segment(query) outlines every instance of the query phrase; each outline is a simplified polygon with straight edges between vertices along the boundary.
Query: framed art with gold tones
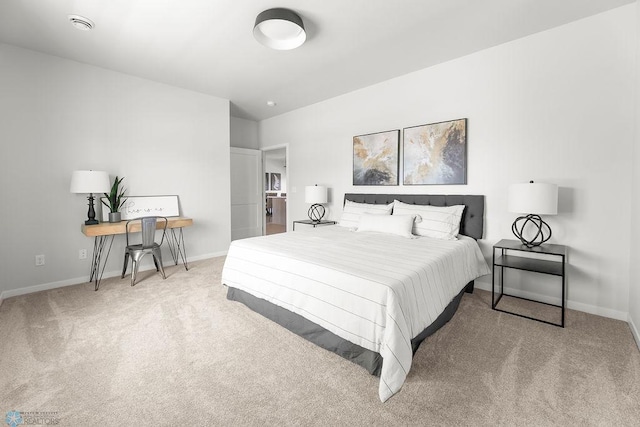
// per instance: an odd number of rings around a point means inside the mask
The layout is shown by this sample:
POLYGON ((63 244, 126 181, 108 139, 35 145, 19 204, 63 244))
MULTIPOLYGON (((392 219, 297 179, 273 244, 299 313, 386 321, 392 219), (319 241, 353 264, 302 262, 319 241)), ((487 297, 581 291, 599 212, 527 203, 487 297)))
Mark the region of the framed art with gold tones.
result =
POLYGON ((357 136, 353 137, 353 185, 379 185, 381 186, 398 185, 399 153, 399 130, 389 131, 357 136))
POLYGON ((403 185, 421 185, 466 184, 466 170, 467 136, 466 127, 467 118, 412 127, 403 129, 403 185))

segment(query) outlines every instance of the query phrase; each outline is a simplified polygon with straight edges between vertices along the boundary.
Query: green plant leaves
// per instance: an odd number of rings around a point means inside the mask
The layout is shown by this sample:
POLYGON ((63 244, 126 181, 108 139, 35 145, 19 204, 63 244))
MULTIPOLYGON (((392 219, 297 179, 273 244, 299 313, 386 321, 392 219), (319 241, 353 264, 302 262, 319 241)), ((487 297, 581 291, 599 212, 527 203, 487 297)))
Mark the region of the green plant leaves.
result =
POLYGON ((107 199, 109 203, 102 200, 102 202, 105 206, 109 208, 112 213, 118 212, 121 207, 123 206, 127 199, 124 196, 126 189, 122 188, 119 193, 119 187, 125 177, 118 179, 117 175, 112 186, 109 194, 105 193, 103 194, 107 199))

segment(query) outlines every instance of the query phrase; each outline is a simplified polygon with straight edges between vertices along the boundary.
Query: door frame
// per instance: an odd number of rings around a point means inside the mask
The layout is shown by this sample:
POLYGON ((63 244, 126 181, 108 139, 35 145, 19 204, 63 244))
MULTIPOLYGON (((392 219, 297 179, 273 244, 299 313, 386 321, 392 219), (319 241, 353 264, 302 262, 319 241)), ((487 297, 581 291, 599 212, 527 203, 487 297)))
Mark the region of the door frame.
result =
MULTIPOLYGON (((287 200, 285 214, 286 212, 286 219, 285 230, 289 231, 290 216, 289 215, 289 195, 291 187, 289 171, 290 164, 289 153, 289 146, 288 142, 283 144, 279 144, 266 147, 261 147, 262 155, 262 169, 261 173, 262 185, 262 194, 263 212, 266 212, 266 197, 265 182, 264 182, 266 170, 266 158, 269 151, 285 149, 285 163, 286 164, 285 173, 287 185, 287 200)), ((266 215, 262 215, 263 221, 263 235, 266 235, 266 215)))

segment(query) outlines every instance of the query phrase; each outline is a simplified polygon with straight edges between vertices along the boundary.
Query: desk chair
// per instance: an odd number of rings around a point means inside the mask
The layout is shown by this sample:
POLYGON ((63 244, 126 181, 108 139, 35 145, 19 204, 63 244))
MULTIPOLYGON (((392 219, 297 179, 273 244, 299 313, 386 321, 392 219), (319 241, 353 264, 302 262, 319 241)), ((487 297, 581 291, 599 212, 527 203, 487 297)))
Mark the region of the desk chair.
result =
POLYGON ((124 257, 124 264, 121 278, 124 278, 127 268, 129 256, 131 256, 132 262, 131 286, 135 286, 135 281, 139 266, 139 263, 145 254, 152 253, 156 270, 161 272, 163 279, 167 278, 166 277, 163 266, 160 248, 164 240, 168 221, 166 217, 153 216, 134 219, 127 221, 125 229, 126 233, 126 247, 124 257), (137 223, 141 223, 142 240, 142 244, 130 244, 129 239, 130 227, 137 223), (162 236, 160 244, 155 242, 156 227, 158 221, 164 221, 164 227, 162 227, 162 236))

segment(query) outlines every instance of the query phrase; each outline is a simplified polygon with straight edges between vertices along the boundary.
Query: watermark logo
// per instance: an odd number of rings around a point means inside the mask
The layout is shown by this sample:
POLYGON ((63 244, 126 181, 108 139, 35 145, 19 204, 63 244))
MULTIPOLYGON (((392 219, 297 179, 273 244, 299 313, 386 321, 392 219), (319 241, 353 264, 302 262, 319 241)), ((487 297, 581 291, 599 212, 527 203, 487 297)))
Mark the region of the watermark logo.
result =
POLYGON ((8 426, 13 427, 31 425, 56 425, 60 424, 60 419, 57 412, 43 412, 39 411, 35 412, 29 412, 12 410, 12 411, 7 412, 5 420, 8 426))
POLYGON ((15 427, 19 425, 23 424, 23 419, 20 413, 20 412, 13 410, 15 411, 11 411, 7 412, 5 420, 7 424, 11 427, 15 427))

